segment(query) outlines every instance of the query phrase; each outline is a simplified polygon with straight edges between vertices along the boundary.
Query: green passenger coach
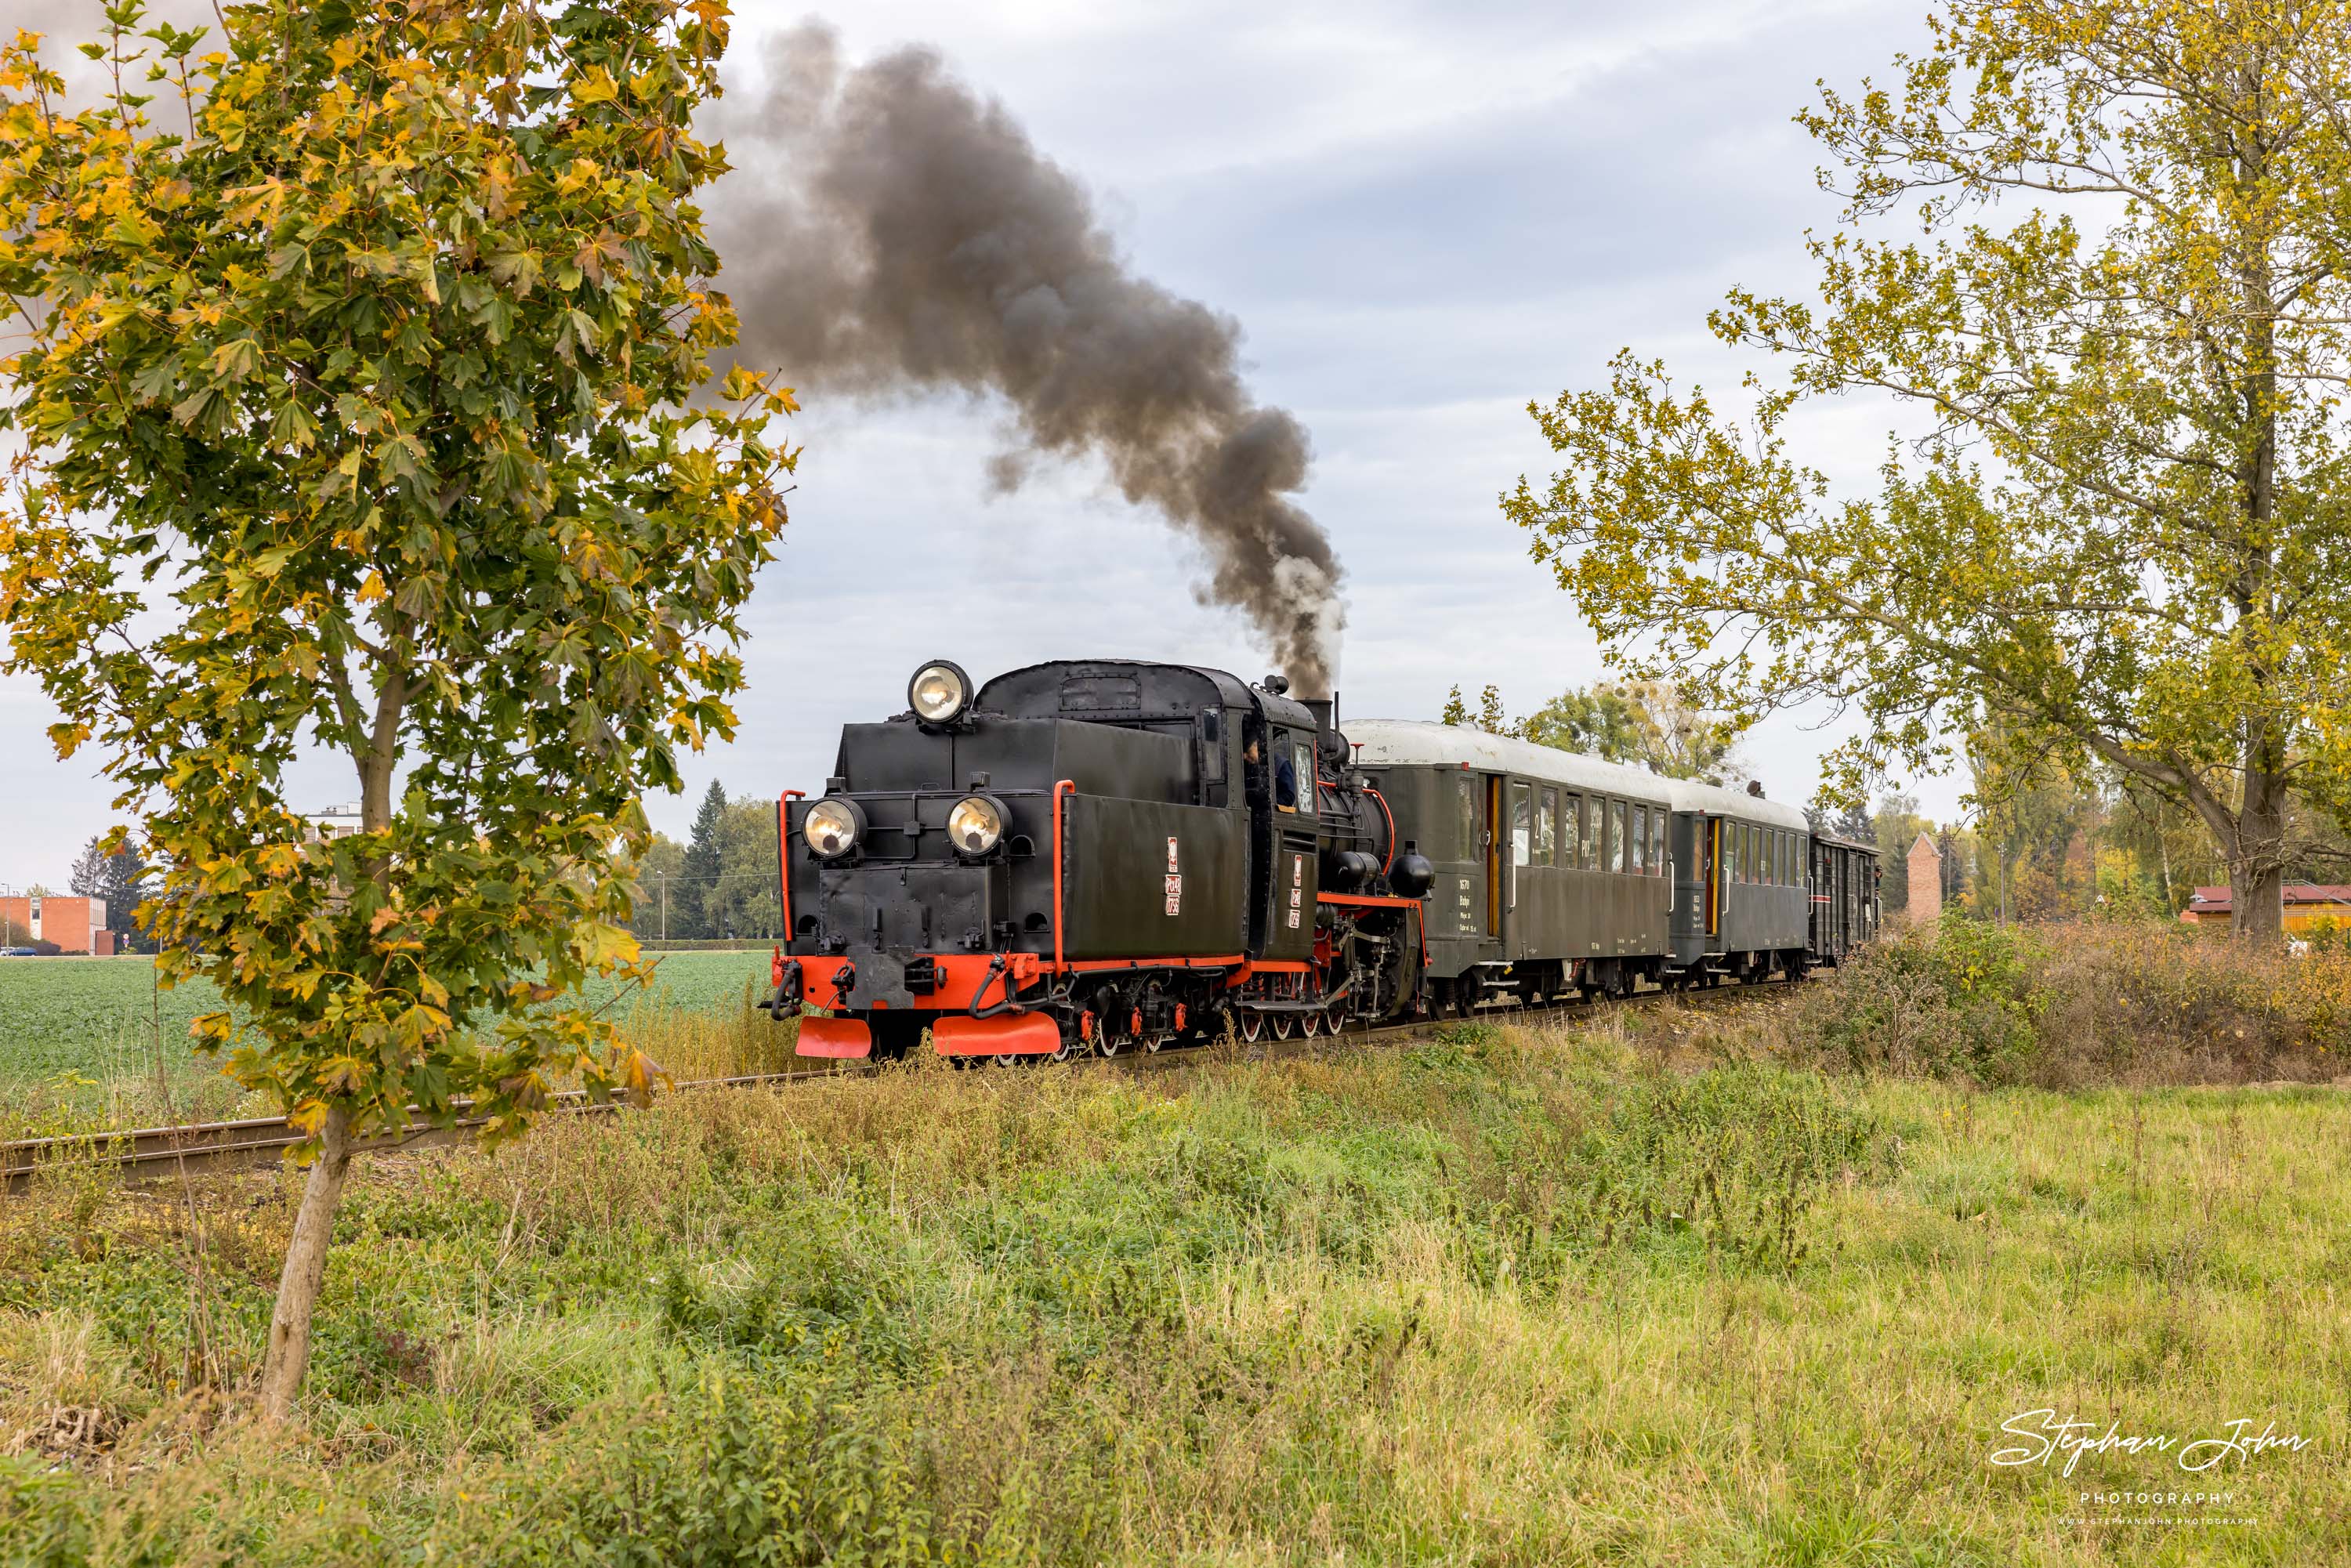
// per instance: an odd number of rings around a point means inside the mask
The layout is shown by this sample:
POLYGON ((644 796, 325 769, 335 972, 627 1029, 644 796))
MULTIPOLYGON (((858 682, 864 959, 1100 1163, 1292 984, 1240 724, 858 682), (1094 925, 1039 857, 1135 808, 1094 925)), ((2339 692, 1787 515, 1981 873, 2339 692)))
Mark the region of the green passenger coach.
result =
POLYGON ((1466 727, 1415 721, 1364 720, 1348 727, 1356 764, 1395 813, 1397 836, 1435 865, 1427 921, 1428 972, 1437 1002, 1462 1011, 1496 994, 1536 1000, 1568 989, 1622 995, 1638 980, 1674 986, 1801 974, 1809 963, 1815 859, 1804 813, 1756 794, 1659 777, 1645 770, 1466 727))

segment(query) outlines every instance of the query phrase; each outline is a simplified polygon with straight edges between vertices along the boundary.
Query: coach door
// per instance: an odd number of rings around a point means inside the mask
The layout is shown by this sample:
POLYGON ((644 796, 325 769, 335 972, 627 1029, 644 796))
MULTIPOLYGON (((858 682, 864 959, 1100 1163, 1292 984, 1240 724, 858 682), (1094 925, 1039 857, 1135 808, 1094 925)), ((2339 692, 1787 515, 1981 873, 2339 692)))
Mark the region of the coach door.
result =
MULTIPOLYGON (((1700 820, 1699 835, 1702 847, 1705 916, 1704 930, 1707 937, 1719 939, 1724 897, 1722 865, 1724 822, 1720 818, 1708 817, 1700 820)), ((1710 948, 1719 946, 1719 940, 1708 944, 1710 948)))
POLYGON ((1483 791, 1483 844, 1486 883, 1486 922, 1484 935, 1489 939, 1499 939, 1501 932, 1505 868, 1502 826, 1504 820, 1504 780, 1498 775, 1485 775, 1483 791))

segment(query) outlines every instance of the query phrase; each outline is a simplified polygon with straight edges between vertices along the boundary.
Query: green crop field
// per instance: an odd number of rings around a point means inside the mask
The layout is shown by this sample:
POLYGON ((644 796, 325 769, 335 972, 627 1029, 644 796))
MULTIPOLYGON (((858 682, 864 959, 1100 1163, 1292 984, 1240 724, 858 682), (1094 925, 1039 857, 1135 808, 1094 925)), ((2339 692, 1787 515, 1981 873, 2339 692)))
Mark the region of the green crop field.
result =
MULTIPOLYGON (((148 960, 57 957, 0 960, 0 1084, 47 1082, 69 1073, 99 1080, 154 1072, 158 1042, 172 1069, 189 1065, 188 1027, 193 1018, 221 1006, 217 990, 203 981, 159 992, 148 960)), ((765 990, 768 962, 766 952, 694 952, 661 955, 653 1000, 689 1012, 737 1006, 747 983, 765 990)), ((612 987, 600 984, 590 988, 590 999, 599 1005, 612 999, 612 987)), ((642 1004, 631 996, 613 1004, 622 1014, 642 1004)))

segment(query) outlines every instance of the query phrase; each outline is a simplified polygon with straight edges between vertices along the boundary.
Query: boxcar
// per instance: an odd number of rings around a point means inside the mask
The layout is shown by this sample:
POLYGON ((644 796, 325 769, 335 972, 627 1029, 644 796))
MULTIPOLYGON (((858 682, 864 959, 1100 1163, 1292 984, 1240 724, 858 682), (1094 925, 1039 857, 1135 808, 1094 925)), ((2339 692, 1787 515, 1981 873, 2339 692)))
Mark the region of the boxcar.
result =
POLYGON ((1834 967, 1877 934, 1880 908, 1879 854, 1876 846, 1823 834, 1812 839, 1812 899, 1811 949, 1815 961, 1834 967))

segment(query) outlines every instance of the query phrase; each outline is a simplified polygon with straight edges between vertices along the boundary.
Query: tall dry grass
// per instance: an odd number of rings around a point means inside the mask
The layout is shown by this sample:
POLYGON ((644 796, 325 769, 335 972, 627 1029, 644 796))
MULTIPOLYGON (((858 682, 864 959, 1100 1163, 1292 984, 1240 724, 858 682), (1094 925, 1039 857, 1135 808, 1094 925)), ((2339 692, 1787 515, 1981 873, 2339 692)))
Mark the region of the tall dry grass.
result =
POLYGON ((2053 1088, 2335 1081, 2351 1071, 2351 951, 2257 952, 2226 939, 2167 923, 2094 922, 2002 929, 1957 915, 1883 941, 1813 988, 1780 1019, 1780 1044, 1788 1054, 1838 1071, 1886 1071, 2053 1088))

